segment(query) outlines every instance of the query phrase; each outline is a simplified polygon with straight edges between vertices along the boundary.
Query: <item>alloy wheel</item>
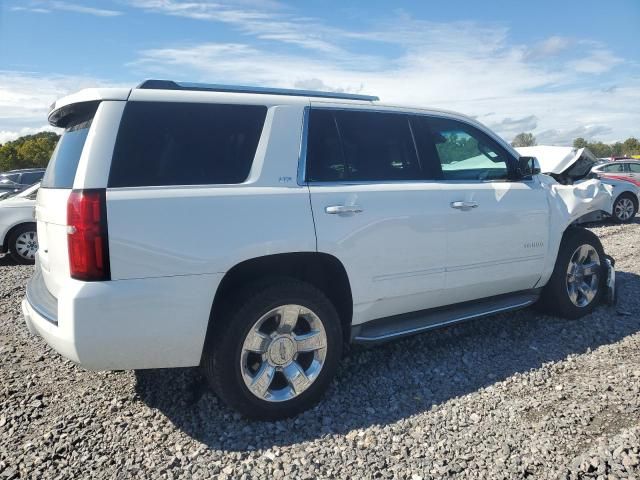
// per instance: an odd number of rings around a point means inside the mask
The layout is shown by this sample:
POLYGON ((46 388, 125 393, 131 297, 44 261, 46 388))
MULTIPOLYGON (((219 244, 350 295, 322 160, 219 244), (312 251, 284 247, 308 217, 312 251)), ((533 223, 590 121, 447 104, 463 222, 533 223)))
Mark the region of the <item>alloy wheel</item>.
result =
POLYGON ((567 269, 566 284, 567 292, 572 303, 578 307, 585 307, 591 303, 597 294, 599 290, 601 266, 599 254, 593 246, 588 244, 583 244, 578 247, 572 255, 567 269))
POLYGON ((327 346, 326 332, 320 318, 311 310, 303 306, 288 304, 272 309, 255 322, 247 334, 243 343, 240 360, 242 377, 246 386, 252 394, 261 399, 272 402, 286 401, 298 396, 309 388, 321 372, 325 362, 327 346))
POLYGON ((632 200, 628 198, 620 198, 616 203, 614 209, 614 213, 617 219, 621 221, 627 221, 633 216, 634 212, 634 205, 632 200))
POLYGON ((22 233, 16 238, 15 245, 16 252, 20 257, 30 261, 34 260, 36 253, 38 249, 38 244, 37 233, 34 231, 27 231, 22 233))

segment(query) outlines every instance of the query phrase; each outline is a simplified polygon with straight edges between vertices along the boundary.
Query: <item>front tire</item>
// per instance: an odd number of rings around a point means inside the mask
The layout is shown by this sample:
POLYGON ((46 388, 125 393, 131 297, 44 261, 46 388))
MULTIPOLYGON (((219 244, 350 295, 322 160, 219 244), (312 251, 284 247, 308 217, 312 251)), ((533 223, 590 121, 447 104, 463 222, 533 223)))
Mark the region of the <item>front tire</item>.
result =
POLYGON ((16 263, 23 264, 34 264, 38 246, 38 241, 36 228, 36 224, 25 224, 19 226, 12 232, 8 242, 9 252, 10 256, 16 263))
POLYGON ((633 195, 627 193, 623 193, 615 200, 612 212, 613 217, 617 223, 628 223, 634 220, 638 210, 637 198, 635 200, 633 195))
POLYGON ((544 288, 540 302, 543 309, 550 313, 569 319, 575 319, 591 313, 600 301, 606 282, 605 254, 600 241, 596 235, 586 229, 573 227, 567 230, 561 242, 553 273, 548 283, 544 288))
POLYGON ((333 305, 321 291, 309 284, 293 279, 275 279, 268 283, 256 284, 244 290, 221 318, 215 318, 214 330, 207 340, 202 365, 205 375, 213 389, 226 404, 247 417, 262 420, 274 420, 294 416, 317 403, 335 375, 342 352, 342 332, 339 317, 333 305))

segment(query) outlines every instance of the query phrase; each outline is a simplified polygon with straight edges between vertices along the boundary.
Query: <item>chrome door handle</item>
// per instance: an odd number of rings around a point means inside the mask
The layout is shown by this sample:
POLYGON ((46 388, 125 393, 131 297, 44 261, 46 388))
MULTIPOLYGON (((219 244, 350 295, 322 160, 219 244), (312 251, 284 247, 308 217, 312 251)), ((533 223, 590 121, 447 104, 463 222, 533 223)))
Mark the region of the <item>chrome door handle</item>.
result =
POLYGON ((325 212, 328 214, 343 214, 356 213, 360 213, 364 210, 362 208, 356 205, 333 205, 325 207, 325 212))
POLYGON ((463 211, 467 211, 478 207, 478 203, 474 201, 455 201, 450 203, 451 208, 458 209, 463 211))

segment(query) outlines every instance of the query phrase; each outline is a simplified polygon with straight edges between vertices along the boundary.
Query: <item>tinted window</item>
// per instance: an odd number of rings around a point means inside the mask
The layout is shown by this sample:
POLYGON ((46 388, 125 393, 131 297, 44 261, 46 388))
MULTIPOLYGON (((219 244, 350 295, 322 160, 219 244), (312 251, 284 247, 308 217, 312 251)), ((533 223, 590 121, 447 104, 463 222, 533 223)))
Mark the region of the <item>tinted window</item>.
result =
POLYGON ((613 164, 605 166, 602 170, 608 173, 620 173, 624 172, 624 164, 620 163, 621 164, 613 164))
POLYGON ((26 185, 31 185, 41 180, 43 176, 43 172, 26 172, 28 173, 23 173, 21 179, 21 184, 26 185))
POLYGON ((307 152, 307 181, 374 181, 419 180, 424 178, 421 169, 411 131, 409 116, 401 114, 339 110, 333 111, 318 109, 310 112, 307 152))
POLYGON ((640 164, 633 163, 629 163, 631 164, 628 164, 629 170, 634 173, 640 173, 640 164))
POLYGON ((427 118, 426 121, 431 142, 435 143, 435 149, 442 171, 442 178, 446 180, 503 180, 508 178, 509 166, 509 157, 505 150, 487 135, 474 127, 454 120, 435 118, 427 118))
POLYGON ((345 161, 335 119, 332 110, 314 110, 310 111, 307 151, 307 181, 336 181, 347 180, 345 161))
POLYGON ((266 115, 267 107, 261 106, 175 103, 131 102, 125 108, 114 151, 109 180, 109 187, 216 184, 233 184, 245 181, 251 168, 266 115))
POLYGON ((45 174, 42 180, 41 188, 72 188, 76 172, 81 155, 89 130, 91 123, 91 119, 78 120, 78 123, 72 124, 66 129, 59 141, 53 153, 45 174))

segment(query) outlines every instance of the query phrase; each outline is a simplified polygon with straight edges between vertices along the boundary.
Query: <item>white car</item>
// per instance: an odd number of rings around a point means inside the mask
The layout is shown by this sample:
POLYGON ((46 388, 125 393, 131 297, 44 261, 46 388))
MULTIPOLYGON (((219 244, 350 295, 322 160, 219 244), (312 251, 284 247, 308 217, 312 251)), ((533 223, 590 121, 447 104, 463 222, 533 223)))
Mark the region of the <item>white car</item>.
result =
POLYGON ((38 247, 38 243, 34 213, 37 192, 40 184, 36 184, 16 194, 8 194, 0 199, 0 253, 8 253, 14 261, 24 264, 33 264, 38 247))
POLYGON ((534 158, 521 157, 506 142, 470 117, 439 111, 383 105, 375 96, 148 81, 133 89, 88 89, 57 101, 49 114, 50 124, 66 129, 52 157, 37 198, 36 213, 40 245, 35 272, 22 305, 27 326, 63 355, 91 369, 131 369, 201 366, 212 387, 226 403, 251 418, 272 419, 291 416, 313 405, 332 380, 346 344, 380 342, 470 319, 525 307, 539 301, 551 312, 571 319, 590 313, 604 298, 613 299, 614 270, 595 234, 569 225, 592 210, 594 200, 610 194, 596 179, 577 190, 538 173, 534 158))
MULTIPOLYGON (((555 146, 536 146, 532 147, 520 147, 516 149, 520 154, 536 157, 540 164, 542 172, 554 177, 560 183, 577 186, 592 180, 596 173, 601 182, 611 187, 611 195, 609 203, 600 211, 620 223, 627 223, 633 221, 637 212, 640 198, 640 190, 631 177, 627 182, 622 173, 616 178, 613 173, 602 169, 609 166, 620 167, 621 172, 628 163, 618 162, 602 165, 598 165, 599 159, 587 148, 578 148, 555 146)), ((600 220, 597 213, 581 218, 583 222, 600 220)))

